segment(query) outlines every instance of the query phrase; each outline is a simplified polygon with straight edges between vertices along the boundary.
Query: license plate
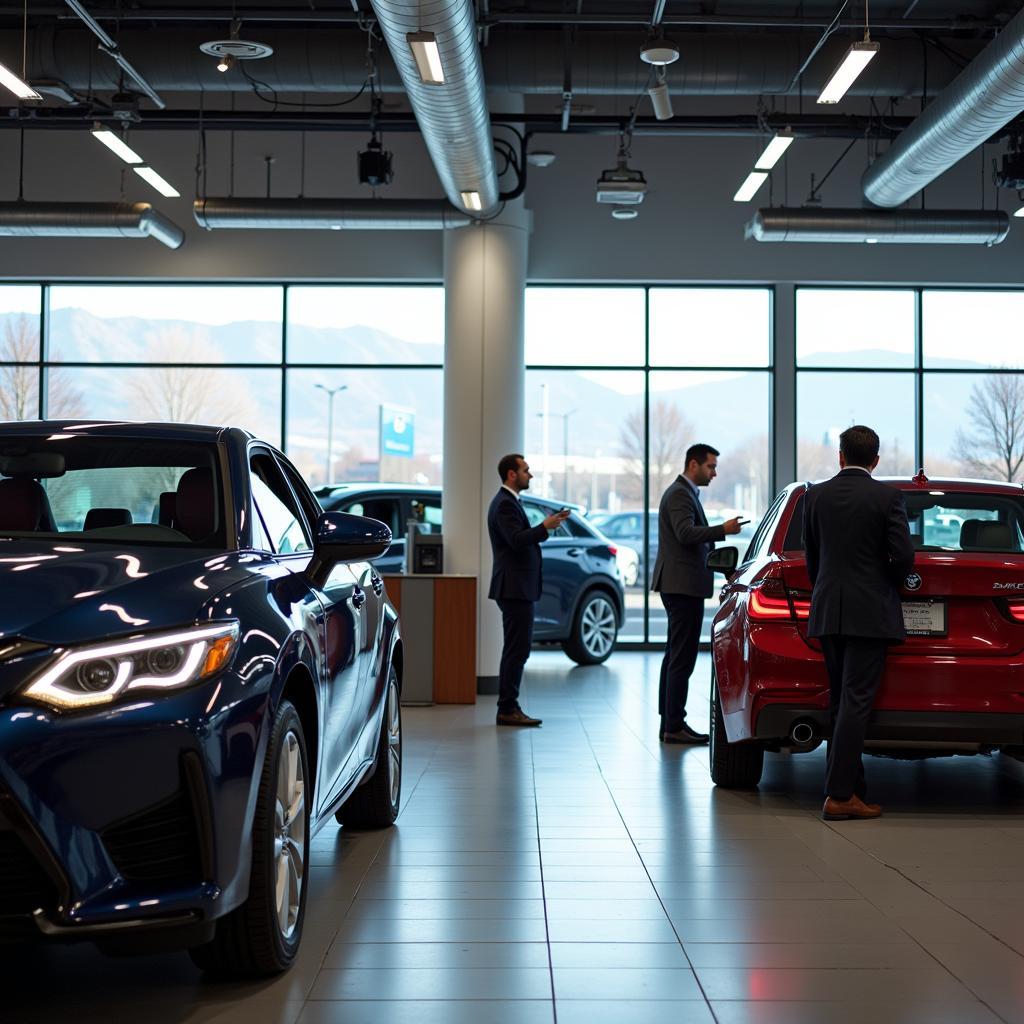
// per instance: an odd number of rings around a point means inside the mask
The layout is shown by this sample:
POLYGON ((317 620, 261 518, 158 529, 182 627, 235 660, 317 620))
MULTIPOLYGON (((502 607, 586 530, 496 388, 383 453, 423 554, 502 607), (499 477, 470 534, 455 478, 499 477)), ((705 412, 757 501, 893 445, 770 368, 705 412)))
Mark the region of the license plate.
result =
POLYGON ((902 605, 905 630, 908 636, 945 636, 947 632, 946 619, 946 604, 941 601, 903 601, 902 605))

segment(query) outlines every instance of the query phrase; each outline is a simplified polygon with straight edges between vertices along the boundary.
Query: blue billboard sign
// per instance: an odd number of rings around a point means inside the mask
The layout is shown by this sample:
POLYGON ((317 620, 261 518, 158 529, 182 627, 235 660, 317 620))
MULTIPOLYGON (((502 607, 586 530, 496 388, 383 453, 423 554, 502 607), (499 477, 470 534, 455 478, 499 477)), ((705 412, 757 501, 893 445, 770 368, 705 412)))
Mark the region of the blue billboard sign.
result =
POLYGON ((413 458, 414 452, 415 416, 413 411, 383 404, 380 407, 380 457, 389 456, 407 458, 413 458))

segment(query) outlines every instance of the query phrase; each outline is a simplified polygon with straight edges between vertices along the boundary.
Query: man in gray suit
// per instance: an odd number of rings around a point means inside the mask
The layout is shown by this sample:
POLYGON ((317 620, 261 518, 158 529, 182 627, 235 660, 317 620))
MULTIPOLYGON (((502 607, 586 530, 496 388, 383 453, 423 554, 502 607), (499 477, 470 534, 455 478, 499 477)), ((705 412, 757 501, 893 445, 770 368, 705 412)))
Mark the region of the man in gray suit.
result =
POLYGON ((703 744, 708 742, 708 736, 692 729, 685 722, 689 680, 696 662, 705 602, 713 594, 713 572, 706 567, 706 559, 715 542, 738 533, 744 521, 736 517, 713 527, 709 525, 701 504, 700 488, 707 486, 716 476, 718 451, 707 444, 695 444, 686 451, 684 472, 664 491, 659 508, 659 548, 652 579, 652 590, 659 593, 668 617, 668 637, 660 675, 659 710, 661 716, 660 741, 667 743, 703 744))

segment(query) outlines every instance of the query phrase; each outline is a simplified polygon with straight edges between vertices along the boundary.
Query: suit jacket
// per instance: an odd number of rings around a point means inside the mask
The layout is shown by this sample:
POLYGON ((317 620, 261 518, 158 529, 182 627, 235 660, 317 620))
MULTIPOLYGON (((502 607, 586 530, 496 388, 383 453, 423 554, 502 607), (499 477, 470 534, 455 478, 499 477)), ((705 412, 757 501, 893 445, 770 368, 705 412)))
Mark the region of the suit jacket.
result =
POLYGON ((808 573, 813 586, 808 631, 809 636, 839 635, 881 638, 898 641, 905 637, 899 587, 913 566, 914 553, 903 495, 897 490, 874 479, 859 469, 845 469, 831 479, 808 489, 804 499, 803 533, 808 573))
POLYGON ((708 598, 713 594, 713 572, 706 567, 707 554, 714 548, 714 542, 725 539, 724 525, 709 526, 702 507, 689 482, 681 474, 665 491, 660 501, 658 523, 659 547, 652 578, 652 591, 708 598))
POLYGON ((539 544, 547 539, 548 534, 543 525, 531 526, 519 500, 503 486, 492 500, 488 512, 487 523, 493 557, 491 582, 488 596, 492 599, 514 599, 535 601, 540 598, 542 587, 542 560, 539 544))

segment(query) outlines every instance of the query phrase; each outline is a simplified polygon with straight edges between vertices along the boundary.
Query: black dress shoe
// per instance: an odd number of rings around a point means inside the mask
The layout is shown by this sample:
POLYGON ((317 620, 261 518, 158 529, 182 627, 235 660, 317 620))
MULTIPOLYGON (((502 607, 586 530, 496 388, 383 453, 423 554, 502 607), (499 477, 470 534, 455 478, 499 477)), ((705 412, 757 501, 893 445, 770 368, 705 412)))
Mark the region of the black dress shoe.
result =
POLYGON ((533 727, 542 725, 542 720, 530 717, 523 712, 521 708, 516 708, 507 712, 498 712, 496 718, 496 725, 501 726, 510 726, 533 727))
POLYGON ((670 732, 664 731, 659 734, 660 741, 667 744, 689 744, 693 745, 702 744, 707 744, 709 740, 709 735, 696 732, 684 723, 679 730, 670 732))

